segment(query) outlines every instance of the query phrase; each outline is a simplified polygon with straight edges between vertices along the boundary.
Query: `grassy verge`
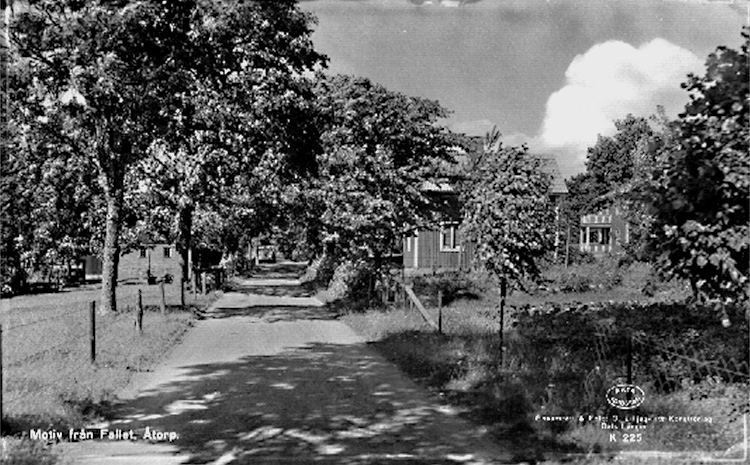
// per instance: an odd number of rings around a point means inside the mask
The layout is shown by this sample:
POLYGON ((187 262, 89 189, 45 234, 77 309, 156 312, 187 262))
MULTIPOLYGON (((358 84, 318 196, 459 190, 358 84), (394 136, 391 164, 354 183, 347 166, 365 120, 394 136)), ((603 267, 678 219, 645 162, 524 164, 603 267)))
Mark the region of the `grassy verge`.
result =
MULTIPOLYGON (((622 440, 626 429, 604 430, 598 421, 540 421, 537 416, 571 416, 578 419, 581 414, 607 417, 616 412, 604 400, 605 389, 620 376, 620 357, 617 335, 608 336, 609 353, 617 358, 608 361, 601 374, 592 370, 598 357, 594 324, 613 323, 613 329, 631 327, 664 341, 670 341, 699 358, 717 355, 735 356, 732 344, 738 340, 747 347, 747 327, 739 316, 733 319, 735 327, 724 329, 706 308, 692 313, 669 301, 685 295, 679 285, 663 286, 650 296, 642 295, 636 278, 626 276, 622 283, 605 292, 590 289, 582 292, 542 293, 535 295, 516 294, 511 297, 505 323, 505 365, 501 367, 496 298, 491 292, 473 299, 458 299, 443 308, 443 335, 437 334, 428 328, 416 311, 400 310, 373 310, 345 315, 342 319, 412 378, 444 399, 463 408, 464 414, 474 421, 487 426, 500 443, 515 453, 518 461, 543 461, 551 456, 573 454, 577 463, 595 463, 618 454, 618 463, 641 463, 646 459, 642 451, 726 451, 742 441, 742 411, 750 412, 745 395, 747 385, 705 376, 679 360, 666 361, 658 370, 700 379, 667 390, 649 383, 649 372, 639 371, 636 378, 648 393, 646 402, 632 414, 647 417, 711 417, 712 423, 667 422, 660 425, 650 423, 637 443, 625 444, 622 440), (550 315, 523 319, 521 313, 536 305, 559 308, 550 315), (631 302, 617 311, 599 313, 596 302, 604 302, 602 308, 617 300, 631 302), (512 329, 512 324, 520 321, 526 330, 512 329), (609 434, 617 433, 617 443, 611 443, 609 434), (586 393, 587 379, 590 383, 591 393, 586 393), (595 382, 600 382, 602 389, 596 389, 595 382)), ((658 456, 650 457, 649 462, 687 463, 695 457, 658 456)), ((437 319, 437 309, 433 306, 427 310, 437 319)))
POLYGON ((159 286, 126 285, 118 287, 118 314, 96 315, 95 322, 96 331, 95 362, 91 362, 91 324, 89 307, 91 300, 98 300, 99 289, 75 289, 57 293, 20 296, 3 300, 0 321, 3 325, 3 433, 5 437, 2 463, 54 463, 50 452, 26 439, 30 429, 62 429, 82 427, 86 424, 107 419, 110 407, 118 392, 125 387, 134 373, 150 370, 194 323, 193 311, 210 303, 212 297, 186 295, 186 308, 180 306, 180 290, 176 284, 165 286, 166 313, 160 311, 161 293, 159 286), (142 332, 136 326, 138 289, 142 291, 144 310, 142 332))

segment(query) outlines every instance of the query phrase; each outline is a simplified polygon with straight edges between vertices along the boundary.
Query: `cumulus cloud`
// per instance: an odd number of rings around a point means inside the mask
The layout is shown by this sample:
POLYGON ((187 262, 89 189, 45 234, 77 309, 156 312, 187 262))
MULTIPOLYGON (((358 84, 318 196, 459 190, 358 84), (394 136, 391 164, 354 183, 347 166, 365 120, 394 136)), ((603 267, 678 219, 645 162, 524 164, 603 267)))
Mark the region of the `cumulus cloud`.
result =
POLYGON ((636 48, 624 42, 612 41, 597 44, 583 54, 575 57, 566 71, 566 85, 550 96, 547 102, 545 116, 538 138, 545 147, 566 153, 582 166, 586 156, 586 148, 594 144, 598 134, 609 135, 615 131, 613 120, 623 118, 629 113, 640 116, 653 114, 657 105, 664 106, 668 114, 676 115, 688 100, 687 94, 679 87, 689 72, 700 72, 703 61, 691 52, 663 39, 657 38, 636 48))
MULTIPOLYGON (((658 37, 637 47, 620 41, 609 41, 597 44, 584 53, 575 57, 567 68, 565 85, 548 97, 542 125, 534 136, 516 132, 502 135, 505 145, 516 146, 526 143, 533 152, 555 154, 565 178, 583 171, 588 147, 594 146, 598 135, 612 135, 615 131, 613 120, 624 118, 629 113, 639 116, 647 116, 655 113, 657 105, 664 106, 668 115, 674 117, 683 109, 688 100, 688 95, 680 86, 689 72, 700 73, 703 68, 703 61, 691 52, 658 37)), ((482 135, 494 125, 488 120, 459 122, 453 125, 453 130, 471 135, 482 135)))

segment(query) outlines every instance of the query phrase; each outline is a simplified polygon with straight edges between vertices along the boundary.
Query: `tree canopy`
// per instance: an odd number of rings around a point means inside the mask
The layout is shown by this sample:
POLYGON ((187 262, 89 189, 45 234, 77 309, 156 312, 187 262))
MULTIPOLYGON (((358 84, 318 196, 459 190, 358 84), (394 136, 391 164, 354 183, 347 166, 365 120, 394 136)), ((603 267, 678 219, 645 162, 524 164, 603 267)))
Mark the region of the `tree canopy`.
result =
MULTIPOLYGON (((181 0, 174 2, 141 1, 137 2, 36 2, 13 19, 11 38, 18 57, 13 64, 14 72, 23 77, 18 84, 26 94, 17 113, 22 130, 21 138, 31 147, 43 140, 57 158, 65 153, 94 165, 106 208, 102 309, 114 311, 117 261, 119 255, 126 195, 135 184, 128 180, 136 166, 154 158, 155 149, 172 154, 172 174, 197 166, 220 188, 234 187, 241 192, 257 185, 252 167, 266 156, 297 160, 305 157, 304 142, 315 136, 306 131, 306 119, 296 117, 306 108, 304 74, 324 64, 324 58, 313 50, 310 38, 313 17, 299 10, 294 0, 263 2, 181 0), (195 160, 196 152, 206 157, 195 160)), ((191 186, 169 186, 169 176, 151 185, 171 194, 163 196, 179 208, 193 201, 191 186)))
POLYGON ((747 152, 750 145, 750 106, 748 57, 749 31, 746 27, 743 33, 744 42, 739 51, 722 46, 707 58, 705 76, 689 75, 683 86, 690 94, 690 101, 671 127, 673 132, 669 141, 655 153, 654 168, 648 172, 636 191, 637 198, 646 206, 650 220, 649 243, 658 269, 668 277, 675 276, 691 279, 698 294, 714 298, 747 300, 750 296, 748 285, 748 268, 750 264, 750 159, 747 152))
POLYGON ((433 210, 430 200, 421 189, 425 181, 435 181, 445 175, 447 166, 454 162, 452 149, 459 141, 459 137, 437 123, 440 118, 445 118, 448 113, 438 102, 404 95, 387 89, 366 79, 347 76, 319 76, 316 92, 322 151, 317 159, 318 175, 308 189, 306 201, 310 208, 307 220, 314 232, 313 240, 321 247, 325 245, 354 257, 383 257, 395 250, 406 230, 430 220, 433 210))
POLYGON ((581 215, 594 213, 610 206, 617 200, 617 194, 632 180, 635 166, 634 154, 638 146, 653 136, 653 130, 647 119, 629 114, 624 119, 613 121, 617 132, 612 136, 598 136, 597 141, 593 147, 588 148, 586 171, 566 181, 569 193, 566 199, 564 215, 571 224, 577 224, 581 215))
POLYGON ((462 194, 462 201, 464 212, 464 228, 467 239, 476 243, 476 254, 481 263, 494 275, 500 279, 520 283, 539 278, 538 260, 552 249, 556 231, 554 209, 549 196, 551 177, 542 168, 542 160, 529 154, 526 146, 516 147, 504 147, 499 141, 500 134, 495 130, 486 137, 484 151, 469 168, 462 194))

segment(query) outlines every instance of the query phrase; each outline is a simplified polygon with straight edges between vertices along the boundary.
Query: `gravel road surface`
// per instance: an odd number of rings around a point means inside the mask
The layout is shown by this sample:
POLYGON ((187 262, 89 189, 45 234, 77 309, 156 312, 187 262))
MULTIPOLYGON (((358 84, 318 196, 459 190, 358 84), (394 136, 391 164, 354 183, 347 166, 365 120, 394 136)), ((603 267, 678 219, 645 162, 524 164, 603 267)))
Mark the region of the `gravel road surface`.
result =
POLYGON ((133 382, 122 393, 116 421, 95 426, 129 435, 131 430, 137 439, 94 440, 59 445, 71 463, 97 465, 124 464, 288 464, 309 463, 344 464, 485 464, 510 462, 510 457, 484 437, 483 431, 457 417, 455 412, 407 378, 299 286, 299 282, 279 273, 261 278, 238 280, 235 292, 226 292, 153 372, 137 374, 133 382))

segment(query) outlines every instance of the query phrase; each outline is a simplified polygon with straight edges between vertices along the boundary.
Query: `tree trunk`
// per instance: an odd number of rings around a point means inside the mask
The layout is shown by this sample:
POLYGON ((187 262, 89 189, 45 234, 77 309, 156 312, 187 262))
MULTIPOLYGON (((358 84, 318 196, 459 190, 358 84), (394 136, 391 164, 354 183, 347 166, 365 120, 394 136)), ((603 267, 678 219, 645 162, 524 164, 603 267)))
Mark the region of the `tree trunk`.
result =
POLYGON ((500 361, 500 367, 503 368, 504 364, 504 325, 505 307, 507 292, 507 279, 505 275, 502 275, 500 282, 500 326, 499 330, 500 348, 500 353, 499 357, 500 361))
MULTIPOLYGON (((189 268, 189 252, 192 246, 192 221, 194 208, 190 201, 182 201, 178 210, 179 237, 177 243, 178 251, 180 256, 181 276, 181 286, 189 280, 190 271, 189 268)), ((183 292, 181 294, 181 306, 185 305, 183 292)))
POLYGON ((107 206, 105 239, 102 257, 103 261, 101 298, 100 313, 117 312, 116 299, 117 267, 119 260, 119 237, 121 224, 120 220, 122 205, 122 197, 123 193, 120 189, 118 192, 105 191, 105 199, 107 206))

